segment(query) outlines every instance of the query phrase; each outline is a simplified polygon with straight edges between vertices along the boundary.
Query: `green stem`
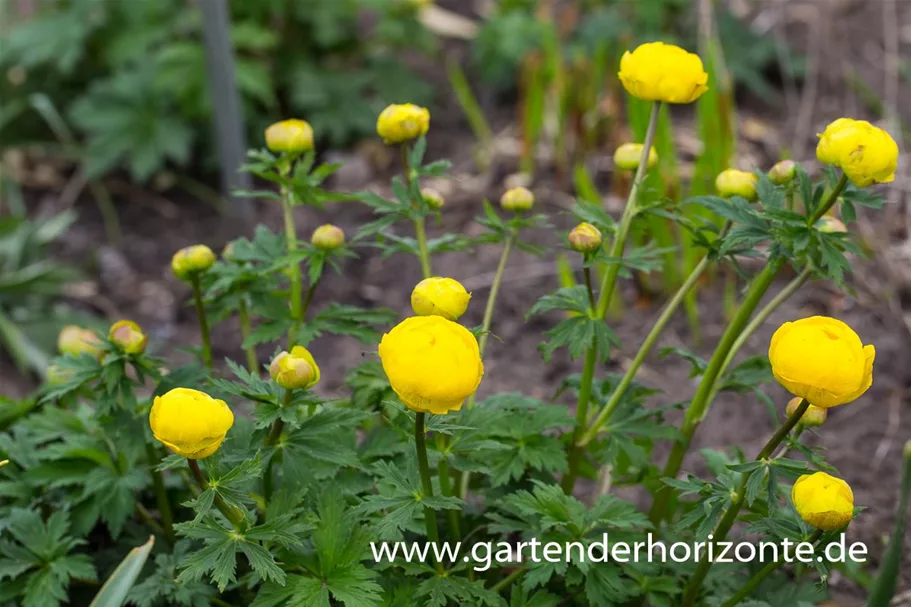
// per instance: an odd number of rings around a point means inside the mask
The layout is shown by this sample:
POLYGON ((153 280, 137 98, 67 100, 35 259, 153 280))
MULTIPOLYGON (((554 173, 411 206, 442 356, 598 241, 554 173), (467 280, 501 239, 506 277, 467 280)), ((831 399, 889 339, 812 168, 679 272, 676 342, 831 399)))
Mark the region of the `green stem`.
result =
MULTIPOLYGON (((289 263, 288 269, 290 282, 289 305, 292 323, 288 339, 288 351, 296 344, 296 337, 302 318, 302 274, 299 262, 289 263)), ((297 250, 297 236, 291 201, 291 194, 283 188, 282 196, 285 236, 289 255, 293 256, 297 250)))
MULTIPOLYGON (((738 488, 731 498, 731 503, 713 532, 713 542, 723 542, 736 520, 743 502, 748 482, 757 469, 743 472, 738 488)), ((760 461, 768 459, 779 445, 797 424, 810 405, 809 401, 803 398, 800 404, 793 413, 768 441, 753 461, 760 461)), ((703 582, 713 563, 710 559, 701 559, 689 580, 682 601, 682 607, 692 607, 696 601, 703 582)))
MULTIPOLYGON (((154 518, 145 506, 141 502, 136 502, 136 509, 137 513, 142 520, 151 531, 156 534, 167 536, 164 529, 154 518)), ((168 539, 169 545, 171 545, 172 540, 168 539)))
MULTIPOLYGON (((245 518, 243 514, 235 508, 225 502, 223 498, 217 493, 215 493, 214 500, 214 504, 223 515, 238 529, 245 518)), ((202 490, 206 490, 209 485, 199 466, 198 461, 194 459, 188 459, 188 465, 195 480, 202 490)))
POLYGON ((431 278, 432 272, 425 228, 425 222, 423 216, 414 220, 415 231, 419 252, 419 257, 423 278, 431 278))
MULTIPOLYGON (((238 312, 242 338, 244 342, 248 339, 251 332, 251 322, 246 297, 241 295, 239 303, 238 312)), ((259 369, 257 354, 254 346, 248 346, 245 350, 247 365, 248 369, 251 374, 258 375, 259 369)))
MULTIPOLYGON (((766 292, 774 281, 785 260, 781 258, 768 262, 760 274, 756 276, 740 307, 725 331, 709 362, 694 396, 686 412, 681 429, 681 439, 675 443, 661 477, 670 478, 676 477, 696 430, 706 414, 711 403, 709 398, 731 348, 741 333, 766 292)), ((650 519, 655 528, 663 520, 672 490, 666 485, 656 491, 650 514, 650 519)))
POLYGON ((203 348, 203 359, 205 364, 210 370, 214 368, 210 333, 205 308, 203 302, 199 273, 192 273, 190 276, 193 293, 194 301, 197 313, 203 348))
POLYGON ((848 180, 847 174, 842 174, 842 175, 835 188, 830 194, 827 202, 818 209, 809 220, 809 225, 813 225, 831 209, 837 202, 838 197, 846 187, 848 180))
MULTIPOLYGON (((273 469, 274 463, 281 453, 277 452, 269 458, 263 478, 263 491, 265 503, 268 504, 273 494, 274 484, 273 469)), ((265 446, 270 447, 275 446, 280 441, 284 426, 284 421, 280 418, 275 420, 270 431, 265 440, 265 446)), ((282 407, 288 407, 291 403, 293 394, 293 390, 285 390, 282 407)))
POLYGON ((583 271, 584 280, 589 300, 589 304, 593 312, 595 309, 596 303, 593 288, 592 281, 591 270, 589 266, 584 266, 583 271))
MULTIPOLYGON (((423 492, 426 497, 434 497, 425 439, 425 421, 426 413, 417 411, 415 423, 415 437, 417 460, 422 484, 423 492)), ((429 542, 439 544, 439 534, 435 510, 428 507, 424 508, 426 532, 429 542)), ((443 571, 442 563, 437 562, 436 566, 439 573, 443 571)))
POLYGON ((568 470, 562 481, 562 488, 566 494, 572 494, 575 483, 579 473, 584 452, 584 448, 578 442, 588 425, 588 412, 591 396, 593 379, 598 353, 597 345, 594 344, 587 348, 584 363, 578 398, 575 430, 573 436, 568 455, 568 470))
POLYGON ((638 192, 647 172, 648 156, 654 140, 659 116, 660 102, 653 102, 647 130, 639 163, 630 190, 626 205, 617 228, 610 253, 612 260, 606 271, 601 287, 597 310, 597 317, 603 319, 606 314, 612 298, 620 268, 619 260, 623 255, 630 226, 636 211, 638 192))
MULTIPOLYGON (((452 479, 448 460, 444 451, 448 445, 445 435, 439 434, 437 437, 437 444, 441 454, 440 460, 438 466, 438 472, 441 494, 448 497, 452 496, 452 479)), ((456 541, 461 537, 460 510, 448 510, 447 514, 449 521, 451 534, 456 541)))
POLYGON ((522 566, 517 568, 506 577, 494 585, 491 590, 498 593, 506 589, 513 583, 523 576, 526 571, 526 567, 522 566))
POLYGON ((146 453, 148 458, 158 510, 165 536, 169 546, 173 547, 175 540, 175 536, 173 528, 173 514, 161 471, 157 470, 156 465, 161 460, 153 444, 146 443, 146 453))
MULTIPOLYGON (((493 315, 498 294, 512 248, 516 237, 515 233, 510 232, 505 239, 503 248, 490 290, 486 305, 481 328, 481 334, 479 338, 479 349, 481 357, 483 358, 488 340, 493 315)), ((474 394, 469 401, 469 408, 474 404, 474 394)))

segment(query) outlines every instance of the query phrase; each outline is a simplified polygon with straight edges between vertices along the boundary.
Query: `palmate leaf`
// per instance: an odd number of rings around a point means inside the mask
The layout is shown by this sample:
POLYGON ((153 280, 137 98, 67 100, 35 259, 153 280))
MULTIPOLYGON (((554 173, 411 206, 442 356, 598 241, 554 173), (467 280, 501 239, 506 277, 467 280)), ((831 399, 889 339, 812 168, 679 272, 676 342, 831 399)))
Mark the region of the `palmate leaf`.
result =
POLYGON ((395 320, 396 315, 393 311, 386 308, 365 309, 354 306, 332 303, 319 311, 313 318, 302 325, 298 335, 298 343, 306 345, 324 333, 351 336, 365 343, 370 343, 376 341, 380 335, 378 328, 390 325, 395 320))
POLYGON ((309 480, 326 478, 336 474, 340 467, 360 468, 360 462, 357 457, 355 441, 356 437, 355 428, 365 419, 371 415, 367 412, 352 409, 336 408, 322 409, 300 422, 300 426, 283 437, 277 447, 283 453, 282 468, 285 478, 290 482, 299 484, 309 480))
POLYGON ((506 607, 507 603, 499 594, 486 588, 481 580, 471 581, 461 577, 453 576, 435 576, 423 582, 419 585, 415 594, 415 599, 422 599, 421 604, 427 607, 445 607, 452 602, 461 605, 470 605, 496 607, 506 607))
POLYGON ((544 334, 551 339, 539 345, 539 349, 545 361, 549 362, 554 352, 559 348, 567 347, 572 359, 578 358, 589 348, 596 346, 598 350, 599 361, 607 361, 614 346, 619 347, 621 344, 616 334, 603 320, 591 318, 586 314, 585 316, 576 316, 563 320, 544 334))

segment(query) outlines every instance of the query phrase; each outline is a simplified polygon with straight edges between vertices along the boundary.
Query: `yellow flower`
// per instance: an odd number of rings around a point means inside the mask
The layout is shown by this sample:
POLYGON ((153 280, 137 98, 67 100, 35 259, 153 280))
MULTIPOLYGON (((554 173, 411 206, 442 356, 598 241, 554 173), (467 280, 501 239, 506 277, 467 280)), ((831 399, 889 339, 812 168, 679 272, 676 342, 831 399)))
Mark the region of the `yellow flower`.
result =
POLYGON ((742 197, 749 201, 755 200, 757 195, 756 186, 757 182, 757 178, 755 174, 749 172, 732 169, 726 169, 719 174, 716 178, 715 185, 720 195, 725 197, 736 196, 742 197))
POLYGON ((840 118, 829 124, 822 134, 818 135, 817 157, 820 162, 840 167, 848 178, 857 186, 864 187, 877 183, 893 182, 897 166, 899 149, 893 138, 885 131, 865 121, 846 118, 840 118))
POLYGON ((475 392, 483 376, 483 367, 476 338, 463 326, 439 316, 418 316, 405 319, 382 338, 378 350, 382 365, 393 389, 405 405, 415 411, 442 414, 459 409, 466 398, 475 392))
POLYGON ((467 308, 471 297, 462 284, 452 278, 432 277, 423 280, 416 285, 411 294, 411 305, 415 314, 419 316, 437 315, 453 321, 463 315, 467 308))
POLYGON ((216 262, 216 257, 213 251, 208 247, 204 245, 194 245, 179 250, 174 255, 172 259, 172 269, 176 277, 181 280, 187 280, 191 275, 203 272, 209 269, 216 262))
POLYGON ((812 526, 825 531, 834 531, 842 528, 852 520, 854 509, 854 497, 850 486, 843 480, 829 475, 824 472, 817 472, 811 475, 803 475, 798 478, 792 488, 792 501, 797 512, 804 521, 812 526))
POLYGON ((109 329, 108 339, 118 347, 123 352, 134 355, 143 353, 147 347, 148 337, 143 332, 138 324, 129 320, 121 320, 114 323, 109 329))
POLYGON ((325 250, 333 250, 343 245, 345 241, 345 235, 342 229, 332 224, 325 224, 318 227, 313 233, 311 238, 311 242, 315 247, 325 250))
POLYGON ((516 187, 508 189, 501 197, 500 202, 501 207, 505 210, 518 212, 530 210, 533 206, 535 201, 533 193, 528 189, 524 187, 516 187))
POLYGON ((202 459, 212 455, 220 447, 228 431, 233 425, 234 417, 230 409, 224 401, 213 398, 203 392, 187 388, 175 388, 163 395, 155 397, 149 416, 150 426, 155 438, 177 454, 190 459, 202 459))
MULTIPOLYGON (((823 425, 827 418, 827 409, 820 407, 811 404, 800 418, 798 424, 807 427, 814 427, 823 425)), ((794 397, 788 403, 786 407, 786 413, 788 417, 793 415, 803 400, 801 397, 794 397)))
POLYGON ((700 56, 688 52, 680 47, 659 42, 653 42, 640 45, 632 52, 626 51, 621 59, 619 77, 625 89, 633 96, 646 101, 660 101, 679 104, 693 102, 707 90, 708 75, 704 70, 700 56))
POLYGON ((294 346, 290 353, 284 351, 274 358, 270 366, 270 376, 280 386, 286 389, 307 389, 319 382, 321 376, 319 368, 310 352, 302 346, 294 346))
MULTIPOLYGON (((617 148, 613 157, 614 162, 616 166, 622 169, 632 171, 638 168, 642 153, 643 144, 637 143, 624 143, 617 148)), ((657 165, 659 158, 653 145, 650 149, 648 159, 648 168, 653 168, 657 165)))
POLYGON ((265 131, 265 138, 266 144, 270 151, 277 153, 299 154, 312 150, 314 145, 313 129, 308 122, 298 119, 289 119, 271 124, 265 131))
POLYGON ((421 188, 421 194, 427 206, 434 210, 438 210, 444 206, 444 198, 439 192, 431 188, 421 188))
POLYGON ((771 182, 777 185, 783 185, 789 182, 796 176, 797 170, 797 163, 791 160, 782 160, 775 164, 769 171, 768 175, 771 182))
POLYGON ((863 345, 858 335, 846 324, 836 319, 822 316, 814 316, 783 324, 775 333, 770 341, 769 356, 773 373, 778 382, 794 395, 805 398, 812 404, 824 409, 851 402, 859 397, 871 386, 875 349, 873 345, 863 345))
POLYGON ((430 112, 425 108, 412 104, 394 104, 386 107, 378 117, 377 126, 377 132, 386 144, 396 144, 415 139, 426 134, 429 128, 430 112))
POLYGON ((85 353, 97 358, 102 352, 99 347, 100 341, 93 331, 73 325, 70 325, 63 328, 59 334, 57 344, 59 350, 62 354, 76 356, 85 353))
POLYGON ((591 253, 596 251, 602 246, 602 234, 595 226, 586 222, 584 222, 577 225, 569 234, 568 239, 573 250, 582 253, 591 253))

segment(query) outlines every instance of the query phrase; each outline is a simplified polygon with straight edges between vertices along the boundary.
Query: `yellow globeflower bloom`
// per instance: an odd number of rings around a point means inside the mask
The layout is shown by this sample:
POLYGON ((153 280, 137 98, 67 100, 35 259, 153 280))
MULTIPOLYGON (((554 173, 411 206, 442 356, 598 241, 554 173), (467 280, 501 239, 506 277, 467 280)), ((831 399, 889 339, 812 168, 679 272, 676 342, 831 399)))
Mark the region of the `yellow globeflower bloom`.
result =
POLYGON ((148 338, 137 323, 129 320, 121 320, 114 323, 109 330, 108 339, 118 347, 123 352, 134 355, 143 353, 147 347, 148 338))
POLYGON ((204 272, 210 268, 216 262, 216 257, 213 251, 208 247, 204 245, 195 245, 181 249, 175 253, 172 259, 172 270, 177 278, 181 280, 186 280, 193 274, 204 272))
POLYGON ((452 410, 459 410, 464 400, 475 392, 483 376, 483 366, 476 337, 464 327, 440 316, 415 316, 404 320, 383 336, 378 349, 383 368, 393 389, 405 405, 417 412, 444 414, 452 410))
MULTIPOLYGON (((633 171, 638 168, 642 153, 643 144, 639 143, 624 143, 617 148, 613 157, 615 165, 621 169, 633 171)), ((647 166, 649 168, 653 168, 658 164, 659 157, 653 145, 649 151, 647 166)))
POLYGON ((659 101, 678 104, 690 103, 696 100, 707 90, 708 76, 698 55, 690 53, 680 47, 660 42, 654 42, 641 45, 631 52, 627 50, 621 58, 619 77, 625 89, 633 96, 646 101, 659 101))
POLYGON ((769 356, 773 373, 778 382, 794 395, 804 398, 817 407, 827 408, 851 402, 859 397, 871 386, 875 349, 873 345, 863 345, 858 335, 844 322, 830 317, 814 316, 783 324, 775 333, 770 341, 769 356))
POLYGON ((432 277, 423 280, 416 285, 411 295, 411 305, 415 314, 419 316, 437 315, 453 321, 463 315, 468 306, 471 296, 461 283, 451 278, 439 277, 432 277))
POLYGON ((281 153, 300 154, 311 150, 314 146, 314 136, 312 127, 308 122, 298 119, 287 119, 273 124, 266 128, 264 135, 268 149, 275 153, 281 153))
POLYGON ((732 169, 726 169, 719 174, 716 178, 715 185, 720 195, 725 197, 736 196, 740 196, 749 201, 755 200, 757 196, 757 178, 755 174, 749 172, 732 169))
POLYGON ((75 325, 68 325, 63 328, 59 334, 57 343, 59 351, 63 354, 67 355, 78 356, 84 352, 94 357, 98 357, 102 352, 99 347, 100 341, 96 335, 89 329, 84 329, 75 325))
POLYGON ((823 132, 818 135, 817 157, 820 162, 840 167, 848 178, 857 186, 864 187, 877 183, 893 182, 897 167, 899 148, 890 134, 866 121, 847 118, 840 118, 829 124, 823 132))
POLYGON ((220 447, 228 431, 233 425, 234 417, 230 409, 224 401, 215 399, 203 392, 187 388, 175 388, 163 395, 155 397, 150 413, 149 420, 154 437, 177 454, 190 459, 202 459, 212 455, 220 447))
POLYGON ((386 107, 378 117, 377 126, 377 132, 386 144, 396 144, 415 139, 426 134, 429 128, 430 114, 428 109, 412 104, 394 104, 386 107))
POLYGON ((280 386, 286 389, 307 389, 319 382, 321 376, 319 368, 310 352, 302 346, 294 346, 290 353, 284 351, 274 358, 270 366, 270 376, 280 386))
POLYGON ((792 501, 797 512, 804 521, 812 526, 825 531, 832 531, 840 529, 849 523, 853 519, 854 505, 854 497, 850 486, 843 480, 820 471, 810 475, 801 475, 792 487, 792 501))

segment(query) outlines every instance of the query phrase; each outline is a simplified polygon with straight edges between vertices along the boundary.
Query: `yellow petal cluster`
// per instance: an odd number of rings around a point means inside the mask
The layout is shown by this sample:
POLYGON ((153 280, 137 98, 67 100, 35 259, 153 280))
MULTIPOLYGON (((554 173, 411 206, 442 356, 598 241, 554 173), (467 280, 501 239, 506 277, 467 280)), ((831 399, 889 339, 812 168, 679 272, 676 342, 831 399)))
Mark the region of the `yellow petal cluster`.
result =
POLYGON ((59 334, 57 343, 59 351, 63 354, 67 355, 78 356, 84 352, 94 357, 98 357, 102 352, 99 347, 100 341, 93 331, 74 325, 68 325, 63 328, 59 334))
POLYGON ((109 330, 108 339, 118 347, 123 352, 134 355, 143 353, 147 347, 148 337, 136 322, 129 320, 121 320, 114 323, 109 330))
POLYGON ((177 454, 190 459, 202 459, 210 456, 220 447, 228 431, 233 425, 234 417, 230 409, 224 401, 214 398, 203 392, 187 388, 175 388, 163 395, 155 397, 149 418, 150 426, 155 438, 177 454))
POLYGON ((383 368, 393 389, 405 405, 417 412, 440 414, 459 409, 466 398, 475 392, 483 376, 483 366, 476 337, 464 327, 440 316, 415 316, 404 320, 383 336, 378 349, 383 368))
POLYGON ((858 335, 844 322, 830 317, 814 316, 783 324, 774 334, 768 351, 773 373, 778 382, 794 395, 804 398, 817 407, 828 408, 851 402, 859 397, 871 386, 875 349, 873 345, 864 345, 858 335))
POLYGON ((302 346, 294 346, 290 353, 284 351, 274 358, 270 366, 270 376, 280 386, 286 389, 307 389, 319 382, 321 376, 319 367, 311 353, 302 346))
POLYGON ((429 128, 430 114, 429 109, 412 104, 394 104, 386 107, 378 117, 377 126, 377 132, 386 144, 396 144, 415 139, 426 134, 429 128))
MULTIPOLYGON (((632 171, 637 169, 639 165, 643 148, 643 144, 637 143, 625 143, 616 148, 613 158, 615 165, 619 168, 632 171)), ((658 164, 659 157, 653 145, 649 151, 647 166, 649 168, 653 168, 658 164)))
POLYGON ((804 475, 798 478, 792 489, 792 501, 797 512, 804 521, 812 526, 825 531, 834 531, 842 528, 852 520, 854 509, 854 497, 850 486, 843 480, 820 471, 810 475, 804 475))
POLYGON ((186 280, 194 274, 198 274, 207 270, 215 263, 216 257, 213 251, 207 245, 195 245, 181 249, 176 252, 172 258, 172 270, 176 277, 181 280, 186 280))
POLYGON ((724 197, 739 196, 744 198, 749 201, 755 200, 757 196, 757 178, 755 174, 749 172, 732 169, 726 169, 719 174, 716 178, 715 184, 719 194, 724 197))
POLYGON ((432 277, 423 280, 416 285, 411 294, 411 305, 415 314, 419 316, 437 315, 453 321, 463 315, 467 309, 471 296, 461 283, 451 278, 441 277, 432 277))
POLYGON ((619 76, 624 87, 632 96, 644 100, 679 104, 692 103, 708 90, 707 84, 708 76, 698 55, 689 52, 677 46, 658 42, 653 42, 641 45, 631 52, 627 50, 621 58, 619 76))
POLYGON ((266 128, 264 135, 268 149, 275 153, 301 154, 314 148, 314 136, 312 127, 308 122, 298 119, 288 119, 274 123, 266 128))
POLYGON ((819 138, 816 154, 820 162, 833 165, 842 169, 847 177, 857 186, 864 187, 877 183, 893 182, 897 166, 899 149, 894 139, 885 131, 865 121, 846 118, 840 118, 829 124, 819 138))

